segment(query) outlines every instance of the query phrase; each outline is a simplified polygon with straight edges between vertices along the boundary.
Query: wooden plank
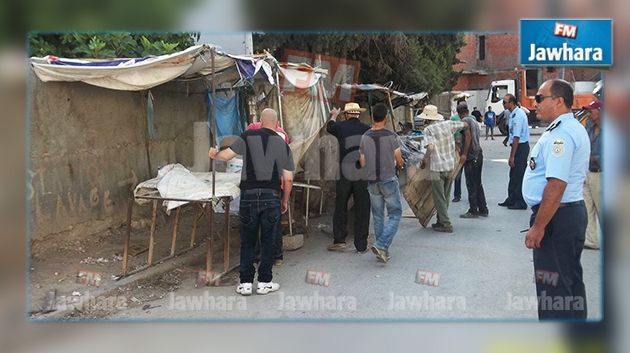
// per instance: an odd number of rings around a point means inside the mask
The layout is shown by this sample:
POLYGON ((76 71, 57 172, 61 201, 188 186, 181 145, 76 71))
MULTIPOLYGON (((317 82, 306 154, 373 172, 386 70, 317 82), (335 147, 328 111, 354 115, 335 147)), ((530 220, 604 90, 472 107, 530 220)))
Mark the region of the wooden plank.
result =
POLYGON ((155 200, 153 202, 152 219, 150 231, 148 249, 149 249, 147 262, 148 266, 151 266, 153 261, 154 244, 155 240, 154 240, 156 228, 157 212, 158 206, 158 202, 159 201, 155 200))
POLYGON ((131 232, 132 213, 134 204, 134 199, 130 198, 128 202, 127 217, 127 226, 124 244, 123 255, 122 271, 123 275, 126 275, 128 266, 129 247, 131 232))
MULTIPOLYGON (((427 227, 431 219, 437 212, 434 205, 432 194, 429 168, 421 169, 418 167, 412 165, 407 168, 407 183, 404 188, 403 194, 412 211, 423 227, 427 227)), ((461 170, 463 164, 458 164, 450 177, 453 179, 456 174, 461 170)))

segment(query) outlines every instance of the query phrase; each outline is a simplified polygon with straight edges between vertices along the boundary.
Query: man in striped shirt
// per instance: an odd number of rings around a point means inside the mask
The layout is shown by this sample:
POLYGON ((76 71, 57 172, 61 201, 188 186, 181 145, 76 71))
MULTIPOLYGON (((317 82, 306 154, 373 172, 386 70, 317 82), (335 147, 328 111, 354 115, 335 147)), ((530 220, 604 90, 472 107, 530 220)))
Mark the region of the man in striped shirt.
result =
POLYGON ((426 105, 420 117, 432 123, 424 129, 425 141, 425 145, 427 150, 421 164, 421 168, 429 167, 434 205, 437 211, 437 222, 431 225, 435 231, 441 232, 452 233, 453 228, 448 215, 449 197, 452 184, 454 171, 464 163, 470 147, 469 123, 461 121, 443 121, 443 116, 437 113, 437 107, 430 105, 426 105), (461 155, 458 156, 455 146, 454 133, 462 130, 464 142, 464 147, 461 155))

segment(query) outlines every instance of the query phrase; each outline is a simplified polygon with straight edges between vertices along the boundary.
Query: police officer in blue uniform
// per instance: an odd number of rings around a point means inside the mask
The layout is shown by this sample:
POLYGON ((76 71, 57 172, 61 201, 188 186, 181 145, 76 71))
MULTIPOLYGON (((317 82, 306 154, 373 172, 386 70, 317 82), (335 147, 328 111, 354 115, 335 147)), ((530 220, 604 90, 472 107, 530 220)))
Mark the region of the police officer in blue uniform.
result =
POLYGON ((582 278, 581 255, 584 245, 587 220, 587 214, 583 198, 583 187, 589 163, 590 143, 586 129, 575 119, 571 109, 573 102, 573 90, 569 83, 563 80, 548 80, 541 85, 535 98, 537 112, 540 119, 550 124, 532 150, 523 182, 523 197, 532 210, 529 229, 525 239, 525 246, 533 250, 533 255, 538 306, 539 320, 560 319, 585 320, 587 315, 585 286, 582 278))
POLYGON ((508 122, 509 133, 508 140, 510 147, 510 154, 508 162, 510 168, 508 190, 508 196, 505 201, 499 204, 499 206, 504 206, 510 209, 517 209, 522 210, 528 208, 523 198, 521 185, 523 181, 523 176, 527 166, 527 159, 530 150, 529 141, 529 129, 527 116, 523 109, 519 107, 515 96, 511 94, 506 94, 503 99, 503 106, 510 111, 510 116, 508 122))

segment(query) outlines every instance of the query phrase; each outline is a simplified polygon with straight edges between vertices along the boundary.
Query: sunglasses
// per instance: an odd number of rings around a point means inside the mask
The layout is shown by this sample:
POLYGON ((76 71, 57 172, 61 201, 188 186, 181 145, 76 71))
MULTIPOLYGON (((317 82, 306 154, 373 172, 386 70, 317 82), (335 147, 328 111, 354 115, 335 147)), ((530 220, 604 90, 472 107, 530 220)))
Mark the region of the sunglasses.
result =
POLYGON ((540 104, 541 103, 547 98, 555 98, 557 97, 552 95, 548 96, 545 96, 540 94, 536 94, 534 97, 536 103, 540 104))

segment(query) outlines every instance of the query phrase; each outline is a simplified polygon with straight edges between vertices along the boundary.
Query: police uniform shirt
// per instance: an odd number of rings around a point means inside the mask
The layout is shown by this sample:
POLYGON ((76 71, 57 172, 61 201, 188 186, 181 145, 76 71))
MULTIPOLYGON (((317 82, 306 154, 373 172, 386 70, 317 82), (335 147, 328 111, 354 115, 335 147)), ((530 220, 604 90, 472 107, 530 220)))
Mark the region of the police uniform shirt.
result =
POLYGON ((524 176, 522 190, 525 201, 531 207, 541 203, 545 186, 548 178, 556 178, 568 183, 560 203, 565 203, 583 200, 583 186, 588 168, 590 152, 590 141, 586 130, 574 117, 573 113, 565 113, 556 118, 542 135, 530 154, 529 164, 524 176))
POLYGON ((509 144, 513 144, 513 137, 519 137, 519 143, 529 142, 529 131, 528 120, 527 116, 524 111, 520 107, 516 107, 510 114, 509 127, 509 144))

